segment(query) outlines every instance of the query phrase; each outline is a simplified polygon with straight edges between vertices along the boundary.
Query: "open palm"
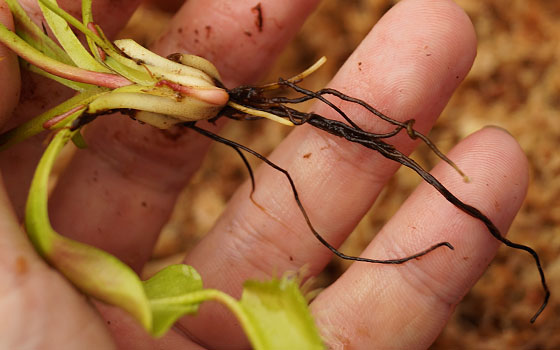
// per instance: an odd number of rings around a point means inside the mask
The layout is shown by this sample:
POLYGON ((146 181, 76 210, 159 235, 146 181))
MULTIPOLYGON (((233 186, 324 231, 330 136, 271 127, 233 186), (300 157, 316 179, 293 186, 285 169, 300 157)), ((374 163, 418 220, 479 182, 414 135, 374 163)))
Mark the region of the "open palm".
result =
MULTIPOLYGON (((421 185, 365 250, 362 256, 385 259, 407 256, 441 241, 451 241, 456 251, 438 250, 420 259, 396 267, 356 263, 313 301, 311 308, 326 344, 333 348, 427 348, 437 337, 456 305, 485 269, 499 246, 482 224, 460 212, 428 185, 421 185)), ((232 315, 214 305, 204 305, 197 317, 185 317, 162 339, 153 340, 123 312, 105 305, 93 305, 36 255, 19 225, 31 177, 43 149, 43 134, 0 154, 4 187, 0 191, 0 303, 2 335, 0 349, 109 348, 153 349, 248 348, 248 343, 232 315)), ((180 191, 200 164, 210 141, 191 131, 170 135, 118 115, 98 119, 84 132, 89 148, 79 151, 61 177, 50 201, 51 219, 58 232, 109 251, 140 272, 180 191)), ((388 12, 355 51, 329 85, 364 100, 397 120, 416 119, 415 128, 426 133, 472 65, 476 49, 475 35, 468 17, 450 1, 404 0, 388 12)), ((265 278, 306 265, 313 276, 322 271, 332 254, 315 240, 294 202, 293 195, 281 174, 264 166, 257 171, 255 199, 265 210, 259 208, 249 199, 250 183, 243 184, 220 219, 185 261, 201 274, 205 285, 239 297, 243 280, 265 278)), ((163 55, 183 51, 204 56, 216 64, 228 87, 257 81, 316 6, 317 0, 261 1, 262 27, 255 26, 255 1, 189 0, 174 18, 167 33, 152 48, 163 55)), ((339 246, 357 224, 398 166, 372 152, 306 126, 296 128, 269 158, 290 172, 315 228, 333 245, 339 246)), ((456 195, 487 214, 505 233, 526 194, 527 163, 517 143, 506 132, 488 127, 466 138, 449 155, 474 180, 468 185, 445 163, 432 171, 456 195)), ((0 119, 8 129, 70 96, 70 92, 25 71, 20 79, 16 58, 0 47, 0 119)), ((137 0, 120 1, 98 0, 94 2, 95 17, 109 35, 116 33, 137 5, 137 0)), ((366 130, 376 130, 379 122, 359 108, 341 102, 340 106, 366 130)), ((417 144, 406 137, 396 137, 392 143, 406 154, 417 144)), ((60 0, 60 5, 76 15, 81 5, 78 1, 60 0)), ((0 22, 12 25, 8 7, 0 0, 0 22)), ((336 119, 332 112, 317 104, 315 112, 336 119)), ((31 9, 34 1, 20 1, 31 9)))

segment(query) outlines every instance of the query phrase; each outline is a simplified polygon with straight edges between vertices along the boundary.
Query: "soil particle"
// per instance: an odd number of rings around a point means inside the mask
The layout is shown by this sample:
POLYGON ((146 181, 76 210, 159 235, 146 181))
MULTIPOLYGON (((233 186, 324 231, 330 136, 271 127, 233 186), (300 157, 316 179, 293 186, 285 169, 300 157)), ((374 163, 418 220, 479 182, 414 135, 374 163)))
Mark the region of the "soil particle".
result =
POLYGON ((260 2, 250 10, 255 14, 255 24, 259 32, 262 32, 263 28, 263 24, 262 7, 260 2))

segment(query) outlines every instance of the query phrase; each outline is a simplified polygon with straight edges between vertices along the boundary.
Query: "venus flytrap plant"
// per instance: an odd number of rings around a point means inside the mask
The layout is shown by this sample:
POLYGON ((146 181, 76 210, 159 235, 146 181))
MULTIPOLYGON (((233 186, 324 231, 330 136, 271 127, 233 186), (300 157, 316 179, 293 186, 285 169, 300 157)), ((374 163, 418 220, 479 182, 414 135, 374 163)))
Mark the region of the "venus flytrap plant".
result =
POLYGON ((38 0, 46 20, 63 49, 59 47, 34 24, 15 0, 6 0, 16 19, 17 29, 15 34, 0 24, 0 40, 25 60, 24 67, 55 80, 77 91, 77 95, 29 121, 0 135, 0 150, 46 130, 58 131, 45 151, 35 174, 28 199, 26 214, 26 229, 37 251, 87 295, 120 307, 132 315, 154 336, 162 335, 180 316, 196 313, 200 303, 209 300, 218 301, 230 309, 238 319, 255 349, 286 348, 314 349, 323 347, 298 286, 299 281, 286 278, 263 283, 247 281, 240 302, 217 290, 203 289, 200 277, 191 267, 180 265, 170 266, 143 283, 127 265, 105 252, 58 235, 49 224, 47 206, 47 184, 51 166, 62 148, 70 139, 79 146, 85 146, 79 129, 99 115, 119 111, 162 130, 177 125, 186 127, 236 150, 247 166, 254 190, 254 177, 243 152, 251 154, 285 175, 291 187, 297 205, 314 236, 336 255, 344 259, 381 264, 401 264, 427 254, 441 247, 455 249, 449 242, 439 242, 422 251, 403 258, 380 260, 345 255, 329 244, 313 226, 300 200, 294 182, 288 172, 253 150, 196 126, 198 120, 225 117, 240 119, 266 118, 290 126, 306 124, 370 149, 413 170, 460 210, 483 223, 494 238, 510 247, 527 251, 535 260, 545 294, 543 303, 530 322, 535 320, 545 307, 550 295, 537 252, 529 247, 514 243, 503 237, 492 221, 477 209, 462 202, 422 167, 385 141, 401 132, 428 145, 434 153, 451 166, 467 181, 467 176, 425 136, 414 129, 414 119, 403 122, 388 117, 365 102, 332 89, 310 91, 295 85, 325 63, 323 57, 307 70, 292 78, 261 86, 241 86, 231 89, 225 89, 218 71, 211 62, 193 55, 177 54, 164 58, 129 40, 109 41, 92 19, 91 0, 82 1, 82 23, 62 10, 54 0, 38 0), (325 95, 358 105, 395 128, 383 134, 364 131, 325 95), (332 120, 316 114, 301 112, 288 106, 311 100, 319 100, 338 113, 344 121, 332 120), (300 96, 292 98, 267 96, 268 91, 282 88, 294 90, 300 96), (89 53, 70 29, 70 24, 86 36, 89 53))

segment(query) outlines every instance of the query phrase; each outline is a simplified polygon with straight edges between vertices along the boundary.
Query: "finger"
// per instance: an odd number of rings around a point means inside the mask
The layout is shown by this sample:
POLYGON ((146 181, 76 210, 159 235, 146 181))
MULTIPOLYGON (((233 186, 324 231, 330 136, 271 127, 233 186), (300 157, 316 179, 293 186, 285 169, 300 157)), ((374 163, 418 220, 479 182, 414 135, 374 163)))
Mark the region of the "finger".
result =
MULTIPOLYGON (((18 216, 22 216, 27 194, 33 172, 44 149, 44 142, 47 135, 43 133, 23 143, 19 144, 0 153, 0 166, 4 169, 10 169, 4 175, 8 193, 18 216)), ((23 70, 22 94, 18 105, 7 124, 4 130, 14 127, 34 117, 71 97, 74 93, 73 91, 45 78, 23 70)), ((112 36, 122 28, 140 0, 115 1, 107 0, 93 1, 94 19, 104 28, 107 35, 112 36)), ((41 20, 41 13, 38 8, 38 1, 31 0, 21 1, 23 7, 38 24, 41 20)), ((79 17, 81 8, 81 1, 64 0, 58 2, 62 7, 79 17)), ((17 103, 19 99, 15 98, 11 103, 17 103)))
POLYGON ((189 1, 182 8, 172 22, 170 28, 155 45, 155 49, 164 54, 179 52, 185 52, 200 55, 214 63, 223 76, 223 82, 229 87, 252 83, 263 76, 287 44, 299 30, 303 22, 319 2, 315 0, 296 1, 292 0, 280 2, 268 1, 257 2, 248 0, 232 2, 225 0, 217 1, 189 1))
MULTIPOLYGON (((361 98, 379 108, 389 116, 400 120, 417 119, 416 128, 425 131, 430 127, 459 82, 468 72, 475 54, 475 41, 472 25, 465 14, 450 1, 403 1, 390 10, 374 28, 334 78, 331 86, 355 97, 361 98)), ((317 242, 307 226, 296 204, 288 183, 276 170, 265 167, 258 171, 254 198, 263 209, 256 206, 249 200, 249 184, 245 185, 231 200, 225 213, 212 231, 187 258, 186 262, 196 268, 202 275, 206 286, 221 289, 233 294, 239 294, 243 281, 249 278, 276 275, 288 270, 297 270, 305 264, 312 275, 321 270, 332 256, 331 252, 317 242)), ((316 229, 333 245, 337 246, 344 240, 371 205, 388 178, 393 174, 397 166, 371 151, 308 128, 296 128, 273 154, 270 159, 290 172, 299 191, 300 197, 316 229)), ((202 309, 198 319, 189 324, 191 332, 202 339, 216 339, 217 334, 235 336, 235 328, 230 322, 217 322, 224 327, 208 327, 209 323, 216 324, 216 314, 202 309), (199 320, 207 316, 206 323, 199 320)), ((385 133, 377 119, 360 108, 341 102, 342 107, 354 121, 368 130, 385 133)), ((415 144, 405 136, 387 141, 405 153, 410 152, 415 144)), ((319 105, 313 109, 327 117, 337 118, 331 111, 319 105)))
MULTIPOLYGON (((11 114, 17 103, 19 98, 20 88, 19 67, 16 55, 11 52, 8 48, 1 44, 0 45, 0 75, 3 79, 0 79, 0 130, 11 114)), ((2 0, 0 0, 0 22, 13 31, 13 20, 7 4, 2 0)))
MULTIPOLYGON (((427 184, 422 184, 378 235, 362 255, 391 258, 409 254, 441 241, 449 241, 456 247, 454 251, 439 249, 426 256, 398 266, 374 266, 366 264, 355 264, 334 284, 322 293, 313 304, 312 308, 324 337, 334 349, 343 345, 352 347, 425 349, 433 342, 448 320, 456 305, 474 284, 489 264, 499 245, 481 222, 470 217, 453 206, 427 184)), ((490 218, 505 235, 525 196, 528 179, 528 170, 526 160, 521 149, 509 134, 494 128, 487 128, 471 136, 459 144, 450 154, 471 177, 473 182, 464 183, 450 167, 441 164, 432 171, 454 194, 465 202, 478 208, 490 218)))
MULTIPOLYGON (((209 142, 184 129, 163 132, 137 123, 121 116, 97 119, 86 132, 89 148, 79 152, 59 182, 58 188, 52 198, 52 219, 56 228, 69 236, 103 248, 116 255, 138 270, 150 256, 153 245, 162 226, 168 219, 177 195, 200 163, 209 142)), ((262 17, 262 32, 256 29, 255 22, 254 1, 189 1, 174 20, 168 33, 157 46, 163 55, 179 50, 208 54, 215 62, 227 83, 235 85, 250 78, 275 58, 281 48, 295 32, 315 4, 315 0, 303 1, 261 1, 262 17), (244 73, 234 72, 229 68, 246 66, 246 54, 254 57, 251 69, 240 69, 244 73), (198 42, 192 39, 197 31, 200 38, 198 42), (244 31, 251 31, 253 35, 247 36, 244 31)))

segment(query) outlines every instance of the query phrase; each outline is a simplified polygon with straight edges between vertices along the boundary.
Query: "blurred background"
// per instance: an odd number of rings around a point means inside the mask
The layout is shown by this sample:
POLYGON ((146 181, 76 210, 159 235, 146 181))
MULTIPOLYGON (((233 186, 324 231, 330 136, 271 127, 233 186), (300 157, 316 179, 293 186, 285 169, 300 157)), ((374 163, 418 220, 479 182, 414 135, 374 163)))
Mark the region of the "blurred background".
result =
MULTIPOLYGON (((560 0, 457 0, 458 4, 467 12, 475 26, 479 41, 477 58, 471 71, 451 100, 430 135, 442 150, 448 150, 461 139, 488 124, 497 125, 508 130, 519 142, 528 157, 531 169, 529 191, 525 202, 508 235, 511 240, 531 246, 539 253, 544 265, 552 295, 548 308, 533 326, 528 321, 541 303, 542 293, 538 275, 532 259, 526 253, 502 247, 479 282, 457 307, 451 321, 431 349, 560 349, 560 297, 560 196, 560 157, 557 153, 560 139, 560 0)), ((381 0, 324 0, 273 68, 265 81, 275 81, 279 76, 288 77, 301 71, 324 54, 329 62, 304 84, 314 90, 325 86, 346 59, 376 22, 397 1, 381 0)), ((181 194, 172 217, 164 228, 153 257, 145 272, 148 276, 166 264, 178 262, 212 226, 236 188, 247 176, 244 165, 228 147, 217 146, 212 148, 204 165, 192 182, 181 194)), ((341 249, 348 254, 358 255, 420 181, 412 172, 401 169, 389 183, 372 209, 341 249)), ((123 33, 122 37, 133 37, 143 44, 149 44, 165 27, 166 22, 182 2, 174 0, 158 1, 149 0, 139 9, 123 33), (145 23, 151 23, 150 32, 146 32, 145 23)), ((267 155, 290 130, 270 122, 258 123, 230 123, 222 134, 267 155)), ((325 286, 336 278, 348 267, 348 263, 334 258, 324 273, 316 281, 317 287, 325 286)), ((430 169, 437 161, 424 146, 411 156, 430 169)))

